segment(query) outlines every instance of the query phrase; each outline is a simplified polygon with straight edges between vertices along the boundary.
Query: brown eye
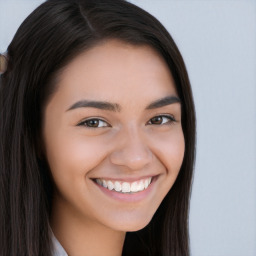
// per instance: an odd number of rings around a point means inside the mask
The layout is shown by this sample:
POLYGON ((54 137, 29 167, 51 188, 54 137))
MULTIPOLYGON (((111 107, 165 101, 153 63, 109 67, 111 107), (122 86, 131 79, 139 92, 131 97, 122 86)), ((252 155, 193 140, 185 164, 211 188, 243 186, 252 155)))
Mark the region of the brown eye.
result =
POLYGON ((100 119, 95 118, 93 119, 86 120, 80 123, 79 126, 84 126, 90 128, 100 128, 110 126, 107 124, 108 123, 100 119))
POLYGON ((160 116, 157 116, 153 118, 152 117, 151 122, 153 124, 161 124, 163 120, 164 119, 160 116))
POLYGON ((91 119, 93 120, 89 120, 85 122, 87 125, 87 126, 92 127, 98 127, 99 125, 99 120, 95 119, 91 119))
POLYGON ((149 123, 155 125, 159 125, 171 123, 176 121, 175 120, 173 116, 165 115, 159 115, 161 116, 156 116, 151 119, 150 119, 149 123))

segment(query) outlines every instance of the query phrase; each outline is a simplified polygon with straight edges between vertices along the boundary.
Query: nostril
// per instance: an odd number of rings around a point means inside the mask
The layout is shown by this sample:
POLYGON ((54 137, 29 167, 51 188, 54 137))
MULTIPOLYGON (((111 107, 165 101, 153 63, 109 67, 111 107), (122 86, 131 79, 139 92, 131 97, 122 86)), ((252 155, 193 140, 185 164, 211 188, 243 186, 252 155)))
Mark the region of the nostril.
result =
POLYGON ((138 130, 137 126, 132 125, 121 130, 115 143, 113 143, 112 153, 109 155, 111 163, 117 165, 124 166, 132 170, 142 169, 152 161, 153 155, 147 143, 147 138, 143 135, 141 131, 138 130))
POLYGON ((151 151, 145 148, 143 149, 134 149, 124 148, 121 150, 117 150, 113 152, 110 156, 110 160, 112 164, 129 167, 127 168, 134 170, 145 168, 144 167, 147 165, 152 162, 153 157, 151 151))

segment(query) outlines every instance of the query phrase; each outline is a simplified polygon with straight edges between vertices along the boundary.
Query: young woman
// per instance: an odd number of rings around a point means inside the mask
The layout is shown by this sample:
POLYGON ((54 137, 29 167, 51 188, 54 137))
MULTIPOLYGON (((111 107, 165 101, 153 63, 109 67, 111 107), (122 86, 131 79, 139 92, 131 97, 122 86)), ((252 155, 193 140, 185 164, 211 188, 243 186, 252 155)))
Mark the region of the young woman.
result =
POLYGON ((189 80, 183 60, 175 43, 163 26, 151 15, 132 4, 122 0, 48 0, 40 6, 22 23, 7 50, 7 62, 0 79, 0 206, 0 256, 42 255, 97 256, 144 255, 189 256, 188 223, 188 213, 195 149, 195 112, 189 80))

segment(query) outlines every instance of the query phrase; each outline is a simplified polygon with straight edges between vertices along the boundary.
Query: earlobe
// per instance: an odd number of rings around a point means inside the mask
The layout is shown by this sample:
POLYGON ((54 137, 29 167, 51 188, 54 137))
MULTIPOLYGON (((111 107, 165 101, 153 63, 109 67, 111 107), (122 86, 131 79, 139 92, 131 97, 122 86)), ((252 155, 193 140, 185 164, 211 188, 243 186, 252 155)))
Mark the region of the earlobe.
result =
POLYGON ((8 60, 6 55, 2 54, 0 54, 0 74, 2 74, 7 70, 8 60))

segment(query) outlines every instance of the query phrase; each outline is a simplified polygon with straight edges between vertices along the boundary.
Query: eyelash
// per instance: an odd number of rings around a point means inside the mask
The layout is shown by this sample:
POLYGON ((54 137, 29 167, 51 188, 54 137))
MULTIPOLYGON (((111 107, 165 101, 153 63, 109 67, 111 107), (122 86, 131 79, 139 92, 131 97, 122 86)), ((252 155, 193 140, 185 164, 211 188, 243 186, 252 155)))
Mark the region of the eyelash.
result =
MULTIPOLYGON (((171 124, 175 122, 176 122, 176 120, 173 115, 158 115, 150 119, 151 120, 155 118, 159 118, 159 117, 163 118, 167 118, 168 120, 168 121, 162 124, 159 125, 170 124, 171 124)), ((157 124, 153 124, 151 125, 155 125, 157 124)))
MULTIPOLYGON (((98 124, 103 122, 106 123, 107 123, 107 122, 99 118, 92 118, 85 120, 78 124, 78 126, 85 126, 87 128, 92 129, 99 128, 110 127, 107 125, 99 127, 92 127, 87 124, 88 122, 93 121, 97 121, 98 123, 98 124)), ((158 115, 156 116, 152 118, 151 118, 149 122, 153 122, 151 121, 155 118, 159 118, 160 116, 163 120, 163 118, 167 118, 168 120, 168 121, 162 124, 154 124, 150 123, 153 125, 166 125, 170 124, 169 125, 177 121, 176 120, 174 117, 175 116, 169 115, 158 115)))

